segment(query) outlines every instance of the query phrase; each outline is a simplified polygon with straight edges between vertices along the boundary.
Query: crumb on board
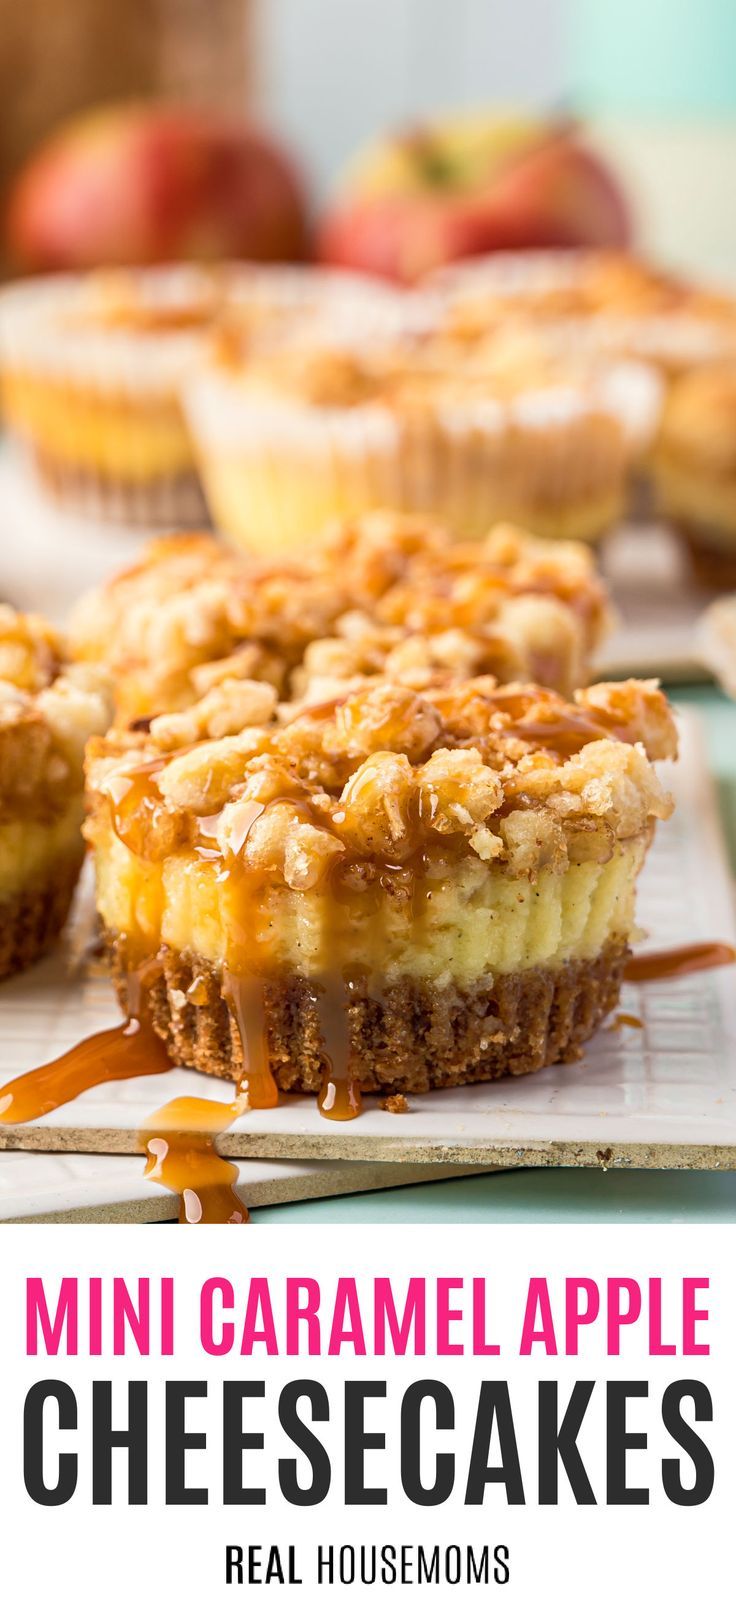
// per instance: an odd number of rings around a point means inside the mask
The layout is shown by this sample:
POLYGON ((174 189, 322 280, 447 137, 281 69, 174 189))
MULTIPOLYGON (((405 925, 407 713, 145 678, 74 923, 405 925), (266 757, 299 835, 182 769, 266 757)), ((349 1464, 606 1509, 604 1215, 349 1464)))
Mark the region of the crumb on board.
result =
POLYGON ((379 1107, 383 1110, 395 1114, 401 1114, 409 1112, 409 1105, 405 1094, 398 1093, 384 1098, 380 1100, 379 1107))

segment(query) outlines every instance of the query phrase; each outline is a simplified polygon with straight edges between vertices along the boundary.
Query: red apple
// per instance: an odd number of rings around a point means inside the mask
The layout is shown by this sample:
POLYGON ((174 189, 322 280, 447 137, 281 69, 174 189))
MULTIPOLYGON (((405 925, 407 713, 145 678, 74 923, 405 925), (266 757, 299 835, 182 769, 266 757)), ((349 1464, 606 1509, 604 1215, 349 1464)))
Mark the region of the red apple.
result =
POLYGON ((10 197, 7 218, 8 255, 20 270, 39 271, 243 256, 262 261, 299 259, 305 255, 307 232, 304 192, 293 166, 271 139, 240 120, 211 111, 175 106, 125 105, 94 110, 65 125, 44 144, 19 175, 10 197))
POLYGON ((624 247, 630 243, 630 217, 620 188, 603 161, 584 145, 574 129, 514 119, 460 117, 439 122, 408 135, 391 137, 365 154, 352 181, 324 219, 319 234, 319 256, 328 263, 372 272, 407 283, 455 259, 503 249, 595 247, 624 247))

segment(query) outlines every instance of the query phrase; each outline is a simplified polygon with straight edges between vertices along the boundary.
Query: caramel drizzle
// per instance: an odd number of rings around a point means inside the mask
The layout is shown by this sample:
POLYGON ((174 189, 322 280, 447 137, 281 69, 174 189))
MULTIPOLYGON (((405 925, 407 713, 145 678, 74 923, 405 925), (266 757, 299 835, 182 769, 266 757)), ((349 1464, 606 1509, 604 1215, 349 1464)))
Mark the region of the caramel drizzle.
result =
POLYGON ((348 1014, 349 988, 336 974, 322 978, 315 1000, 326 1067, 324 1078, 318 1098, 318 1109, 323 1118, 335 1121, 346 1121, 358 1117, 362 1110, 362 1096, 359 1081, 349 1073, 350 1049, 350 1031, 348 1014))
POLYGON ((123 1023, 86 1038, 55 1059, 13 1079, 0 1090, 0 1125, 22 1124, 39 1119, 96 1086, 109 1081, 118 1081, 165 1072, 172 1064, 164 1044, 144 1018, 132 1016, 123 1023))
POLYGON ((249 1218, 248 1210, 236 1190, 239 1171, 236 1164, 222 1157, 216 1148, 218 1139, 250 1105, 246 1097, 239 1097, 230 1104, 199 1098, 181 1097, 171 1101, 151 1116, 138 1136, 139 1147, 148 1155, 144 1175, 179 1197, 179 1224, 246 1224, 249 1218))
POLYGON ((615 1031, 624 1028, 644 1029, 644 1021, 636 1015, 623 1012, 618 1012, 610 1027, 615 1031))
POLYGON ((269 1109, 278 1106, 279 1092, 272 1072, 267 1037, 264 982, 253 976, 240 977, 226 972, 223 979, 223 995, 235 1018, 239 1033, 242 1052, 241 1075, 238 1082, 238 1093, 247 1100, 247 1105, 254 1109, 269 1109))
POLYGON ((624 971, 624 980, 641 983, 680 977, 698 972, 731 965, 736 962, 736 949, 728 944, 714 941, 694 943, 634 956, 628 959, 624 971))
MULTIPOLYGON (((266 1030, 265 983, 258 956, 243 972, 224 974, 223 993, 240 1038, 242 1072, 237 1093, 251 1109, 270 1108, 278 1104, 278 1089, 272 1071, 266 1030)), ((551 708, 548 718, 529 719, 526 712, 544 692, 534 688, 503 694, 481 696, 493 715, 506 720, 501 732, 562 756, 572 756, 588 742, 612 735, 625 737, 606 714, 551 708)), ((319 1113, 330 1120, 349 1120, 361 1112, 360 1082, 349 1072, 350 1044, 347 985, 337 974, 319 980, 315 1001, 326 1070, 318 1099, 319 1113)), ((141 828, 156 831, 158 814, 167 811, 157 787, 157 774, 167 759, 163 756, 130 766, 127 775, 110 786, 110 804, 115 832, 134 853, 145 854, 138 845, 141 828)), ((236 862, 253 826, 266 807, 260 802, 244 802, 237 840, 227 857, 218 844, 216 830, 219 813, 198 819, 195 851, 205 859, 222 861, 225 876, 246 877, 236 862)), ((343 694, 311 709, 312 718, 330 716, 348 696, 343 694)), ((186 1130, 179 1150, 167 1141, 167 1157, 193 1158, 190 1135, 186 1130)), ((289 801, 310 818, 310 805, 298 785, 289 801)), ((338 900, 340 875, 350 873, 347 864, 331 871, 331 885, 338 900)), ((400 873, 406 864, 403 860, 385 867, 384 874, 400 873)), ((245 953, 258 950, 258 940, 244 936, 245 953)), ((212 1134, 206 1143, 208 1162, 217 1157, 212 1134)), ((194 1135, 207 1136, 207 1131, 196 1125, 194 1135)), ((180 1168, 171 1178, 183 1179, 180 1168)))
MULTIPOLYGON (((238 1167, 218 1155, 216 1143, 220 1136, 246 1108, 256 1106, 247 1087, 231 1104, 186 1097, 173 1100, 148 1119, 138 1137, 139 1146, 149 1159, 144 1174, 180 1196, 179 1223, 247 1223, 248 1212, 235 1190, 238 1167)), ((139 1014, 112 1028, 97 1033, 76 1044, 58 1058, 10 1081, 0 1092, 0 1125, 21 1124, 41 1118, 97 1085, 165 1072, 173 1066, 163 1041, 157 1036, 140 1005, 142 982, 140 974, 129 981, 129 999, 139 1014)))

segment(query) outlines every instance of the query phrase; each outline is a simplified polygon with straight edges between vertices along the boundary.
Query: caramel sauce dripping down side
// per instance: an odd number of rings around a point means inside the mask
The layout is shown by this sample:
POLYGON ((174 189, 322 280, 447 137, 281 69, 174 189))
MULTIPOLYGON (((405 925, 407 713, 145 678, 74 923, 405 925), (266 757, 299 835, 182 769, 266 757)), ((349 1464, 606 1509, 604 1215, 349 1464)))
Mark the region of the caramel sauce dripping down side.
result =
POLYGON ((315 1000, 326 1064, 326 1072, 318 1098, 318 1110, 323 1117, 335 1121, 347 1121, 355 1118, 362 1112, 362 1096, 358 1080, 349 1074, 350 1033, 348 1014, 349 988, 336 974, 322 978, 315 1000))
POLYGON ((698 972, 731 965, 736 962, 736 949, 731 945, 721 942, 700 942, 629 957, 624 970, 624 979, 630 982, 641 983, 680 977, 698 972))
POLYGON ((269 1109, 277 1106, 279 1099, 278 1089, 271 1069, 266 1024, 265 983, 255 976, 238 976, 226 972, 223 976, 223 995, 235 1018, 240 1037, 242 1052, 242 1073, 238 1082, 238 1092, 247 1099, 250 1109, 269 1109))
POLYGON ((248 1106, 246 1099, 238 1099, 229 1104, 198 1098, 182 1097, 171 1101, 150 1117, 137 1140, 148 1157, 144 1175, 179 1196, 179 1224, 246 1224, 249 1218, 247 1209, 236 1191, 238 1167, 217 1152, 217 1139, 248 1106))

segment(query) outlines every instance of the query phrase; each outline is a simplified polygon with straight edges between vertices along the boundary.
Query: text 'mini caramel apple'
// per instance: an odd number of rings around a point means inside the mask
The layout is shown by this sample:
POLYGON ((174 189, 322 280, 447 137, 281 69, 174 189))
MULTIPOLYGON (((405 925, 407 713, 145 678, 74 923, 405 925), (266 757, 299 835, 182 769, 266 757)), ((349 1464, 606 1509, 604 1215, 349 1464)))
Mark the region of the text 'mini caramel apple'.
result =
POLYGON ((91 810, 86 829, 96 868, 97 902, 123 1007, 144 979, 148 1014, 174 1060, 235 1081, 254 1107, 273 1104, 279 1090, 315 1092, 327 1117, 351 1117, 362 1091, 401 1094, 531 1072, 550 1062, 572 1059, 617 999, 633 926, 635 885, 657 820, 672 810, 651 763, 675 752, 675 730, 666 700, 653 683, 601 684, 577 694, 573 703, 535 685, 500 685, 489 676, 416 687, 378 676, 314 706, 307 686, 302 704, 284 710, 263 683, 243 684, 230 730, 228 695, 224 690, 219 739, 211 739, 212 702, 151 721, 149 733, 118 731, 89 744, 88 771, 91 810), (243 722, 246 692, 253 706, 243 722))

